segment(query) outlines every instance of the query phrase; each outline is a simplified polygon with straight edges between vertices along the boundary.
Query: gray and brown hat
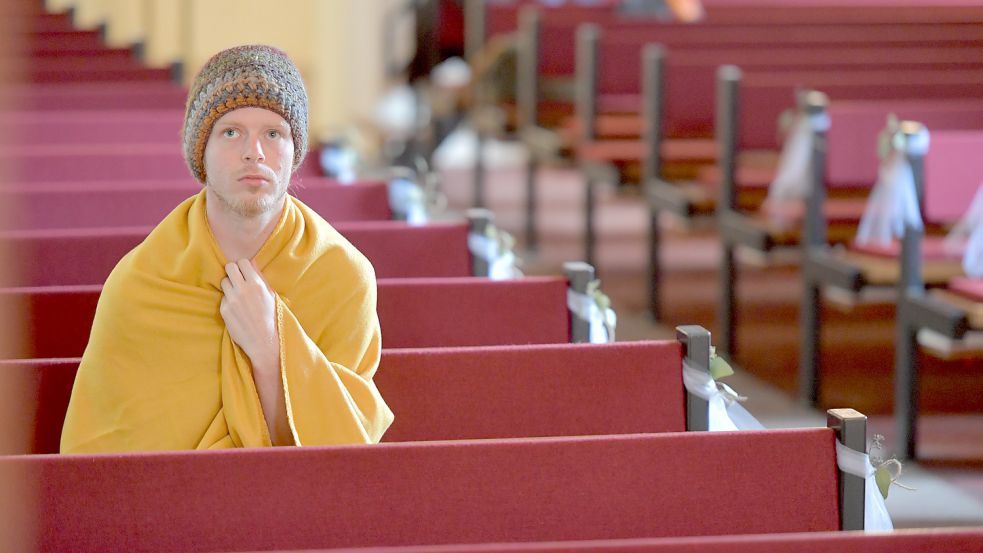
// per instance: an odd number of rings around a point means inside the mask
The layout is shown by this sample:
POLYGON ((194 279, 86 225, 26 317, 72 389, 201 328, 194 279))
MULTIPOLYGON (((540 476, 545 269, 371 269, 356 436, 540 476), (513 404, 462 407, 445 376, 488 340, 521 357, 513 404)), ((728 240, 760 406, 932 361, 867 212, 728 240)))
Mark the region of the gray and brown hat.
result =
POLYGON ((293 169, 297 170, 307 152, 308 126, 308 98, 299 70, 283 51, 266 45, 244 45, 224 50, 213 56, 202 68, 191 85, 182 132, 184 157, 196 179, 201 183, 207 182, 203 159, 206 144, 215 121, 227 112, 244 107, 259 107, 273 111, 285 119, 290 126, 294 145, 293 169))

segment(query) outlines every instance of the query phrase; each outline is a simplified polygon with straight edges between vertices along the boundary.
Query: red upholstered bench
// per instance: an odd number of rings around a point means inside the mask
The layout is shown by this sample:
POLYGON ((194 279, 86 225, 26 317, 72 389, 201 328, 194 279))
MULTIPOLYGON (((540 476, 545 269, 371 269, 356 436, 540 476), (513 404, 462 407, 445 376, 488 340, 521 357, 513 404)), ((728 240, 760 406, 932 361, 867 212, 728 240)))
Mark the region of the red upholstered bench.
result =
MULTIPOLYGON (((17 183, 120 180, 129 181, 184 178, 189 177, 189 170, 181 154, 180 144, 176 143, 131 144, 123 143, 33 145, 0 147, 0 161, 7 169, 6 181, 17 183)), ((293 175, 293 179, 320 176, 317 155, 310 155, 293 175)))
MULTIPOLYGON (((0 204, 15 207, 3 226, 5 230, 56 229, 74 229, 100 227, 136 227, 156 225, 178 204, 200 190, 200 186, 189 177, 181 180, 132 182, 128 181, 68 182, 50 184, 30 183, 18 185, 0 186, 0 204)), ((304 177, 295 181, 291 192, 333 224, 357 221, 382 221, 392 219, 386 182, 368 181, 345 185, 323 177, 304 177)))
MULTIPOLYGON (((813 532, 768 534, 602 540, 439 545, 440 553, 658 553, 784 553, 792 551, 804 553, 839 553, 846 551, 861 553, 935 553, 941 551, 953 553, 974 553, 983 549, 983 530, 976 528, 900 529, 889 533, 867 533, 859 531, 839 532, 813 532)), ((304 549, 304 553, 427 553, 437 550, 438 545, 420 546, 372 547, 336 549, 304 549)), ((282 553, 288 550, 277 550, 282 553)))
MULTIPOLYGON (((679 431, 699 428, 701 421, 686 418, 686 400, 681 376, 683 352, 699 346, 685 334, 680 341, 629 342, 598 345, 568 344, 384 350, 374 381, 388 404, 398 417, 382 439, 388 442, 483 439, 679 431)), ((0 381, 10 394, 25 401, 10 401, 0 407, 7 432, 0 455, 56 453, 79 358, 0 361, 0 381)))
MULTIPOLYGON (((101 284, 122 257, 142 241, 150 230, 146 227, 128 228, 107 228, 0 232, 0 251, 6 252, 9 270, 0 273, 0 287, 78 285, 101 284)), ((377 278, 424 277, 459 277, 472 276, 472 262, 468 247, 468 225, 464 223, 435 223, 423 226, 413 226, 397 221, 338 223, 335 228, 367 257, 375 269, 377 278)))
MULTIPOLYGON (((97 110, 57 111, 45 110, 0 112, 0 123, 8 129, 10 134, 0 142, 13 142, 18 144, 125 143, 171 143, 180 148, 180 133, 184 114, 182 109, 169 109, 97 110)), ((131 52, 122 50, 128 57, 132 56, 131 52)))
MULTIPOLYGON (((385 348, 551 343, 571 342, 571 318, 567 306, 567 279, 557 277, 530 277, 513 281, 493 281, 482 278, 437 278, 381 279, 378 283, 378 310, 385 348)), ((26 326, 22 342, 0 344, 0 359, 19 359, 81 356, 86 345, 101 285, 0 289, 0 313, 10 326, 21 320, 26 326)))
POLYGON ((732 433, 680 433, 590 437, 387 444, 371 446, 80 456, 17 456, 0 458, 0 477, 13 478, 26 499, 11 528, 34 530, 39 551, 174 550, 218 551, 606 539, 827 531, 840 529, 834 430, 820 428, 732 433))

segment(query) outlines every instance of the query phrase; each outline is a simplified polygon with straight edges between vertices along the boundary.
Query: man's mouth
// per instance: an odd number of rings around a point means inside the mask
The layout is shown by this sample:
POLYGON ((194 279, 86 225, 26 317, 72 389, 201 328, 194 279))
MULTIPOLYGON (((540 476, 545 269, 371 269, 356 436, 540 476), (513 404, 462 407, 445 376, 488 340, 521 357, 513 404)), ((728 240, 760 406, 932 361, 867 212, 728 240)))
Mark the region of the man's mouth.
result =
POLYGON ((245 182, 251 184, 261 184, 269 181, 267 177, 260 175, 247 175, 237 179, 241 182, 245 182))

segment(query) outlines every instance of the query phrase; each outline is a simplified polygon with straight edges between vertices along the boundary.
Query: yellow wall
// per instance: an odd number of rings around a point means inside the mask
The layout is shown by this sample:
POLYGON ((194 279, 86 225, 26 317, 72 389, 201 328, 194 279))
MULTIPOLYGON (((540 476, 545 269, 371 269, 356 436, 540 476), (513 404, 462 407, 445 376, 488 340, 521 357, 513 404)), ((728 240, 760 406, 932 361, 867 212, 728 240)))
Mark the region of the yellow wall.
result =
POLYGON ((144 60, 150 67, 166 67, 182 59, 182 38, 184 27, 181 22, 185 12, 185 0, 142 0, 144 6, 142 11, 144 34, 144 60))
POLYGON ((107 25, 106 43, 113 47, 128 47, 143 40, 145 34, 143 13, 146 7, 144 0, 104 0, 106 7, 105 18, 107 25))

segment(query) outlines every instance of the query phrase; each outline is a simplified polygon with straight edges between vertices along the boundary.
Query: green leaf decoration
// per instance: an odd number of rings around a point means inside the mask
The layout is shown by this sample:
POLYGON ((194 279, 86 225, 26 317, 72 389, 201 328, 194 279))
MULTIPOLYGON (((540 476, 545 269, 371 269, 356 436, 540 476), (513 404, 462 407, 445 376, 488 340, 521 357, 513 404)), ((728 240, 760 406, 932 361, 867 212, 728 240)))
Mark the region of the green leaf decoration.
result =
POLYGON ((721 357, 714 354, 711 358, 709 369, 712 379, 717 380, 731 375, 735 373, 728 362, 721 357))
POLYGON ((883 497, 887 500, 889 489, 892 483, 892 476, 886 466, 882 464, 875 471, 875 481, 880 492, 883 497))

